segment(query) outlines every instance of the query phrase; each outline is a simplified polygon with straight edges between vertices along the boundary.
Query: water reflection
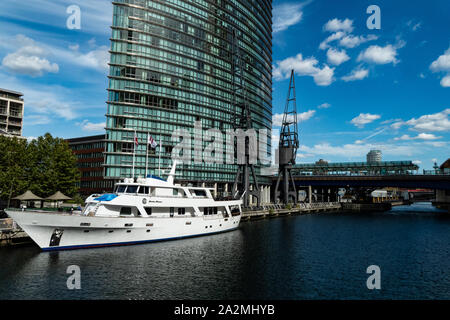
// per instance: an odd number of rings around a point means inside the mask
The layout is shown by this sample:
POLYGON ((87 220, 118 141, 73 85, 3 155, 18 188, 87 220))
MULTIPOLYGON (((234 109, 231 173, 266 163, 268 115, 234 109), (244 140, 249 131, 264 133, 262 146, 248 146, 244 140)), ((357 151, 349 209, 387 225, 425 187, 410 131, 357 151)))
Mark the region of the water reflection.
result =
POLYGON ((437 214, 429 204, 419 204, 405 208, 395 208, 388 213, 366 214, 327 214, 298 216, 242 223, 239 230, 218 235, 142 245, 44 253, 34 246, 0 250, 0 299, 318 299, 391 299, 450 298, 450 219, 437 214), (367 279, 366 268, 372 264, 380 265, 382 272, 382 291, 368 291, 365 285, 367 279), (66 283, 68 276, 67 267, 71 265, 78 265, 81 269, 81 290, 67 290, 66 283))

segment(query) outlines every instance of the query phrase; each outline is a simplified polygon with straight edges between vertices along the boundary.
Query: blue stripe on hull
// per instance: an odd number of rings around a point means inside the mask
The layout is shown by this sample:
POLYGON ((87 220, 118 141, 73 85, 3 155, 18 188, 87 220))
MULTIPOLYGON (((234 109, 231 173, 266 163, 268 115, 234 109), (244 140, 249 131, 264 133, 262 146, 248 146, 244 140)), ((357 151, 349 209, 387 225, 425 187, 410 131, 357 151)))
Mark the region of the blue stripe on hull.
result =
POLYGON ((211 235, 228 232, 238 229, 238 227, 231 229, 227 230, 208 233, 177 237, 159 239, 147 240, 127 242, 108 243, 100 244, 78 245, 75 246, 51 247, 42 248, 43 251, 73 250, 78 249, 97 248, 104 247, 119 246, 132 245, 149 243, 154 242, 169 241, 197 237, 211 235))

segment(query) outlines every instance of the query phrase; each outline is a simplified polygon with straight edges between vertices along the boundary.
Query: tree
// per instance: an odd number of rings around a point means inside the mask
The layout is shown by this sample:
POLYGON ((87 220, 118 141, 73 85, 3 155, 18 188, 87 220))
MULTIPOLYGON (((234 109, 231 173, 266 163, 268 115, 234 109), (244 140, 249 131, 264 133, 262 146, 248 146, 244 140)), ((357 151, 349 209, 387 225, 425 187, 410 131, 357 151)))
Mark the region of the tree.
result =
POLYGON ((28 182, 30 177, 30 168, 29 164, 30 156, 27 151, 27 141, 23 139, 4 137, 6 136, 0 136, 0 199, 7 200, 12 195, 16 195, 25 192, 28 186, 28 182))
POLYGON ((58 138, 54 138, 48 133, 29 143, 29 148, 30 152, 33 156, 32 180, 30 182, 30 191, 47 196, 59 191, 69 196, 74 196, 78 190, 77 184, 80 180, 81 174, 77 167, 77 159, 70 148, 68 144, 64 139, 58 138))
POLYGON ((66 141, 60 138, 54 138, 48 133, 43 136, 28 143, 26 139, 11 138, 0 135, 0 198, 6 200, 11 196, 16 196, 24 192, 28 189, 34 193, 42 197, 47 197, 59 190, 69 196, 73 196, 77 193, 78 189, 77 185, 80 180, 81 174, 77 167, 77 159, 66 141))

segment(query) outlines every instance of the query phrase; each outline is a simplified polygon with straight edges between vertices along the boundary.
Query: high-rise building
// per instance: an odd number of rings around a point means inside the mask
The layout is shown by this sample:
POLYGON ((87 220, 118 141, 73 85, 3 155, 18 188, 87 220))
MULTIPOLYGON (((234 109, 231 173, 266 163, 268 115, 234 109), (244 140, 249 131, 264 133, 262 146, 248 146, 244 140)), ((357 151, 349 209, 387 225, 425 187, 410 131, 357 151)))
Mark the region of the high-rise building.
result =
POLYGON ((367 157, 367 163, 374 163, 381 162, 382 160, 382 152, 379 150, 372 150, 367 154, 366 159, 367 157))
POLYGON ((22 135, 23 118, 24 110, 24 102, 22 98, 23 94, 18 92, 13 91, 4 89, 0 89, 0 134, 3 135, 21 137, 22 135))
MULTIPOLYGON (((272 116, 272 47, 272 0, 113 0, 114 13, 112 29, 108 103, 106 132, 107 136, 105 171, 105 178, 115 179, 131 176, 134 162, 136 176, 144 176, 146 169, 147 135, 151 136, 157 143, 162 142, 160 161, 159 146, 154 150, 149 149, 148 164, 149 172, 158 174, 157 169, 161 160, 161 168, 170 167, 172 150, 178 142, 171 140, 172 133, 179 128, 194 133, 194 123, 200 120, 203 130, 214 128, 223 132, 232 128, 233 100, 232 70, 233 52, 233 32, 238 35, 240 52, 244 58, 244 81, 252 114, 253 125, 256 130, 267 129, 267 151, 270 155, 272 116), (135 131, 139 142, 133 158, 135 131)), ((215 183, 219 191, 227 189, 234 180, 237 169, 236 164, 182 164, 177 180, 193 183, 215 183)), ((267 177, 261 177, 262 184, 271 182, 267 177)))

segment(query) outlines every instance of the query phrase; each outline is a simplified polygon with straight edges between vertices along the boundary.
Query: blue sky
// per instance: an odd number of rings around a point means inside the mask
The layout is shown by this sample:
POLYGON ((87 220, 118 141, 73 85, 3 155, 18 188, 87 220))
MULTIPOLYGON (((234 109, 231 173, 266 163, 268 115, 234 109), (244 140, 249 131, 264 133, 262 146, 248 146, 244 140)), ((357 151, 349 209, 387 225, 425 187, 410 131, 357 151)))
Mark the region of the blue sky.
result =
MULTIPOLYGON (((274 0, 273 69, 273 105, 274 121, 273 144, 277 144, 279 124, 288 89, 290 68, 295 69, 301 145, 298 155, 298 162, 314 162, 321 158, 330 161, 364 161, 366 153, 371 149, 382 149, 384 160, 416 160, 421 168, 430 169, 435 160, 440 164, 449 157, 450 105, 450 2, 442 0, 418 1, 372 1, 352 0, 330 1, 292 1, 274 0), (381 30, 368 30, 366 9, 373 4, 379 6, 381 13, 381 30)), ((27 1, 3 0, 0 4, 0 87, 25 92, 26 109, 23 135, 34 138, 47 132, 66 138, 102 133, 105 121, 108 54, 112 6, 109 0, 31 0, 27 1), (74 4, 81 8, 81 30, 69 30, 66 26, 67 8, 74 4)))

